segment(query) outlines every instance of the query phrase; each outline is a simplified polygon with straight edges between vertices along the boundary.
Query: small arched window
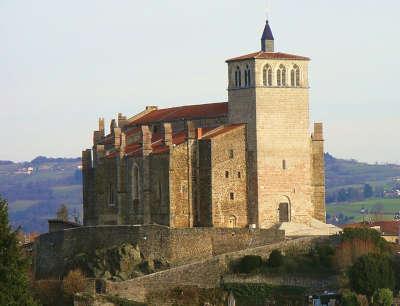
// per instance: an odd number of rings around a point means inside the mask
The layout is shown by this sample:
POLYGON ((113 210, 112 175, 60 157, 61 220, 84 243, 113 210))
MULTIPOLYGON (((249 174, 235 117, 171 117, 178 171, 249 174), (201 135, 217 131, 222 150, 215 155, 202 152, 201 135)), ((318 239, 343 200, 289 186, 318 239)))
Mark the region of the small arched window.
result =
POLYGON ((298 65, 294 65, 291 71, 291 86, 294 87, 299 87, 300 85, 300 69, 298 65))
POLYGON ((229 217, 228 220, 228 227, 231 228, 235 228, 237 225, 237 220, 236 216, 233 215, 229 217))
POLYGON ((286 80, 286 69, 284 65, 280 65, 277 71, 277 86, 285 86, 287 85, 286 80))
POLYGON ((271 87, 272 85, 272 69, 270 65, 265 65, 263 69, 263 85, 266 86, 271 87))

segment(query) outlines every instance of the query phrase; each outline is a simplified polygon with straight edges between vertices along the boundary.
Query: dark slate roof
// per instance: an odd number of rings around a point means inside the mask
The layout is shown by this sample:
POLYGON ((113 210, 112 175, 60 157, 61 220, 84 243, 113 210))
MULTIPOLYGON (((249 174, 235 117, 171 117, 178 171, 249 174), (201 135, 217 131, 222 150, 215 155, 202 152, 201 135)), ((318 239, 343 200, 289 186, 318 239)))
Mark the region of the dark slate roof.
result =
POLYGON ((270 28, 268 20, 267 19, 266 23, 263 33, 262 38, 260 39, 265 40, 274 40, 274 39, 271 28, 270 28))

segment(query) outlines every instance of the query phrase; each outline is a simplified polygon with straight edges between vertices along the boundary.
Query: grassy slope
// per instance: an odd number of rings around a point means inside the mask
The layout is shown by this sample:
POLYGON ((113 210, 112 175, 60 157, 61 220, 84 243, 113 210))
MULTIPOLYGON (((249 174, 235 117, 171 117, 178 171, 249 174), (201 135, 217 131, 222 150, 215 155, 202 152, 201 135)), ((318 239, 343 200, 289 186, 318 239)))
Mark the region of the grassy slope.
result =
MULTIPOLYGON (((354 160, 337 159, 326 153, 325 157, 326 177, 327 193, 344 188, 352 187, 361 189, 364 184, 368 183, 374 187, 379 186, 389 190, 394 183, 394 178, 400 178, 400 166, 391 164, 383 165, 377 164, 373 165, 364 163, 360 163, 354 160)), ((327 204, 327 213, 333 216, 341 213, 346 216, 355 218, 348 222, 362 221, 362 215, 359 213, 362 207, 371 211, 377 203, 384 205, 383 214, 378 217, 387 220, 393 220, 394 213, 400 211, 400 199, 371 199, 369 200, 349 203, 327 204)))
POLYGON ((360 212, 361 209, 364 208, 370 212, 370 216, 375 215, 371 212, 375 210, 377 205, 382 204, 383 206, 383 212, 377 217, 381 220, 393 220, 394 214, 400 211, 400 199, 369 199, 369 200, 357 202, 349 203, 331 204, 327 206, 327 213, 331 215, 337 215, 341 213, 346 216, 355 218, 350 222, 360 222, 363 218, 360 212))
POLYGON ((386 185, 392 182, 393 178, 400 177, 400 165, 390 165, 392 164, 382 165, 378 164, 374 165, 359 162, 352 160, 337 159, 326 153, 325 157, 326 179, 327 191, 341 188, 354 187, 369 183, 374 186, 379 185, 386 185))

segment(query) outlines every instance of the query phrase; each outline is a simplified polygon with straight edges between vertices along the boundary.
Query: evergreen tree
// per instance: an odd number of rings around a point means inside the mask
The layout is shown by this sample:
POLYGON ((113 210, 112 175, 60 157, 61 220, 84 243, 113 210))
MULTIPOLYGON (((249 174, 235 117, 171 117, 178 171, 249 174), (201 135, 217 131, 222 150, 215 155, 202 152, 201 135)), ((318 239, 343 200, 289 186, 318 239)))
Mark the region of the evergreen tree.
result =
POLYGON ((8 206, 6 201, 0 198, 0 301, 1 305, 14 306, 30 306, 37 305, 33 300, 30 294, 28 276, 27 277, 28 262, 22 253, 20 246, 18 245, 17 232, 11 230, 8 218, 8 206))
POLYGON ((391 260, 386 255, 368 254, 360 257, 350 269, 349 272, 349 278, 352 289, 358 293, 367 295, 369 298, 373 295, 376 289, 381 288, 388 288, 393 291, 395 284, 395 277, 391 260))
POLYGON ((367 184, 365 184, 364 187, 363 191, 365 199, 366 198, 370 198, 372 197, 374 193, 373 194, 373 189, 371 185, 367 184))

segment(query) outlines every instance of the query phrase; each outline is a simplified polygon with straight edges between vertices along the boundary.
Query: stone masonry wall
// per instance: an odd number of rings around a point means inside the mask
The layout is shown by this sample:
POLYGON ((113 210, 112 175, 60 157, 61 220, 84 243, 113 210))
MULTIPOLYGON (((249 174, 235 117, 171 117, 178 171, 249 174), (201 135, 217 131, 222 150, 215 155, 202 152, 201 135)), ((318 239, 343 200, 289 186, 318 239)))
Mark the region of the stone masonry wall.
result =
POLYGON ((215 227, 224 227, 231 228, 236 227, 243 228, 248 226, 247 182, 246 147, 246 127, 243 125, 231 131, 215 137, 211 139, 212 145, 211 149, 212 201, 212 225, 215 227))
POLYGON ((319 238, 301 238, 282 242, 231 253, 221 255, 208 259, 159 272, 149 275, 118 283, 114 282, 107 282, 106 287, 106 291, 125 298, 132 299, 136 301, 145 302, 148 294, 171 289, 181 286, 197 286, 201 288, 210 288, 219 287, 221 280, 221 276, 228 272, 230 263, 246 255, 258 255, 266 259, 274 249, 279 249, 283 251, 295 248, 298 250, 308 250, 311 246, 319 238))
POLYGON ((189 166, 188 143, 186 142, 171 149, 170 153, 169 178, 170 202, 170 226, 179 228, 190 227, 190 215, 191 213, 189 205, 189 166))
POLYGON ((314 216, 318 221, 326 222, 325 192, 325 172, 324 155, 324 151, 323 128, 322 123, 315 123, 314 126, 314 131, 312 137, 312 186, 313 190, 314 216))
POLYGON ((312 154, 310 145, 309 116, 308 61, 288 60, 252 60, 228 62, 229 76, 229 119, 231 123, 247 123, 248 171, 250 222, 258 224, 261 228, 267 228, 280 222, 280 204, 285 202, 288 206, 287 220, 300 223, 308 223, 314 215, 313 192, 311 178, 311 162, 312 154), (234 72, 237 66, 243 70, 248 66, 252 73, 252 82, 248 88, 235 88, 234 79, 234 72), (301 68, 300 87, 290 87, 290 71, 295 65, 301 68), (273 85, 267 88, 263 83, 263 71, 266 64, 271 65, 273 72, 273 85), (276 80, 276 70, 282 66, 286 67, 286 86, 279 87, 276 80))
POLYGON ((78 254, 83 253, 89 254, 96 250, 118 246, 125 243, 137 244, 141 252, 145 257, 164 258, 168 260, 171 265, 178 265, 213 256, 213 255, 265 244, 284 239, 284 232, 275 230, 257 230, 251 231, 247 229, 224 229, 202 228, 172 229, 165 226, 150 225, 146 226, 103 226, 83 227, 41 235, 35 243, 34 248, 34 275, 37 279, 62 277, 65 272, 66 260, 78 254))

